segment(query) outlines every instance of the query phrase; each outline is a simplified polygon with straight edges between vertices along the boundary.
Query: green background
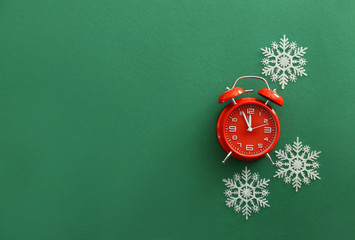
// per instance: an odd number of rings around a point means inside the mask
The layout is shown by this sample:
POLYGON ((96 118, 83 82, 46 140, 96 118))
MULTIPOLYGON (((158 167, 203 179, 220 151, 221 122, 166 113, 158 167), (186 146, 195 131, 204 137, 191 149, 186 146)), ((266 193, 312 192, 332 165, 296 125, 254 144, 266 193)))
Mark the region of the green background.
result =
MULTIPOLYGON (((355 1, 349 1, 159 1, 39 0, 27 1, 1 0, 0 5, 0 239, 52 239, 328 239, 352 237, 354 218, 354 109, 355 1), (275 170, 266 159, 248 163, 232 159, 222 166, 221 161, 226 154, 218 143, 215 132, 216 119, 224 106, 218 104, 217 97, 241 75, 261 75, 261 48, 269 47, 272 41, 278 41, 284 34, 300 46, 308 47, 306 56, 308 77, 302 77, 282 90, 277 83, 270 83, 286 101, 283 107, 274 106, 281 122, 281 135, 276 150, 294 141, 297 136, 314 150, 322 151, 319 159, 321 179, 301 188, 298 193, 280 179, 272 178, 275 170), (240 214, 225 206, 223 178, 229 178, 246 166, 271 180, 268 188, 271 193, 268 198, 270 206, 251 216, 248 221, 240 214)), ((245 81, 241 86, 257 89, 263 85, 256 80, 245 81)))

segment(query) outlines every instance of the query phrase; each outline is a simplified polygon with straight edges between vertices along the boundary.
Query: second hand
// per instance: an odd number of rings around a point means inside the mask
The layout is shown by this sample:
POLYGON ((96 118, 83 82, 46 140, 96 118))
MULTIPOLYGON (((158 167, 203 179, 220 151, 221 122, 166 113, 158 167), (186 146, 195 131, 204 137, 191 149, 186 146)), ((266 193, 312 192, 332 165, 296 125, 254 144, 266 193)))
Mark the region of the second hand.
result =
POLYGON ((260 125, 256 127, 251 128, 254 129, 262 127, 268 125, 269 123, 261 125, 260 125))

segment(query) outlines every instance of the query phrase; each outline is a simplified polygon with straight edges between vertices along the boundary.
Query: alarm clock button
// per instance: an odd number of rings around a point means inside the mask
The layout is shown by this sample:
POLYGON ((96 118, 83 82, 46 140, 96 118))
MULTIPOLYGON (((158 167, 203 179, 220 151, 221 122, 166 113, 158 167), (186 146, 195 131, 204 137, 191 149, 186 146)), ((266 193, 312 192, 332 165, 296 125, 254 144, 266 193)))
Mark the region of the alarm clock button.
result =
POLYGON ((239 95, 244 93, 244 91, 241 87, 237 87, 232 89, 231 89, 227 91, 221 95, 220 94, 219 101, 220 104, 229 100, 239 95))
POLYGON ((284 101, 283 102, 283 98, 275 92, 269 89, 265 88, 258 90, 258 94, 274 103, 280 106, 282 106, 284 101))

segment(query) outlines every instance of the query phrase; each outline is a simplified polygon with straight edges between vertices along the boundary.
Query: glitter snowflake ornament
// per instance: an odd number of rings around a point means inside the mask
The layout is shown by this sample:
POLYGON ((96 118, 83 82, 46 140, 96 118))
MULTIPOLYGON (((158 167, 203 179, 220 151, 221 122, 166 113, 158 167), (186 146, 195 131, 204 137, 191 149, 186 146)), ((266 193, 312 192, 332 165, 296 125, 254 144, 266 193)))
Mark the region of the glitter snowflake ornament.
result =
POLYGON ((260 211, 260 208, 270 207, 266 198, 269 194, 269 192, 266 188, 268 185, 269 179, 260 179, 259 174, 257 173, 251 173, 250 170, 245 167, 241 174, 234 174, 234 177, 231 179, 222 179, 228 189, 224 193, 227 198, 226 204, 229 208, 233 207, 236 213, 242 212, 246 219, 246 221, 253 211, 256 213, 260 211))
POLYGON ((310 184, 310 181, 313 180, 321 179, 317 170, 320 166, 319 162, 317 160, 321 151, 312 151, 309 145, 303 146, 298 137, 297 136, 296 142, 293 143, 293 146, 286 144, 284 150, 275 151, 276 155, 278 159, 275 164, 278 168, 274 177, 283 178, 285 183, 288 184, 292 182, 292 186, 296 189, 296 193, 301 188, 302 184, 310 184))
POLYGON ((297 76, 301 77, 307 75, 303 66, 305 66, 307 62, 303 57, 306 53, 307 47, 297 47, 296 41, 290 43, 288 38, 284 34, 283 38, 281 38, 279 43, 273 42, 272 41, 271 48, 265 47, 265 49, 261 48, 262 54, 266 57, 261 61, 264 66, 262 70, 262 74, 266 76, 270 76, 272 81, 274 82, 278 81, 281 86, 281 89, 285 89, 285 85, 287 85, 289 81, 294 82, 297 80, 297 76))

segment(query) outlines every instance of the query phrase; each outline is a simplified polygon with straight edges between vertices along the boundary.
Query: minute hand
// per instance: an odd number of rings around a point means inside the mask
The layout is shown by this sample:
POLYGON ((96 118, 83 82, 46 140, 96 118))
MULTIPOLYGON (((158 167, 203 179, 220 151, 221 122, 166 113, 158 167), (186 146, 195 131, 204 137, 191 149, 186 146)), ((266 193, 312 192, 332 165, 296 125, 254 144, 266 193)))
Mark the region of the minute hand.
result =
POLYGON ((248 127, 247 131, 250 132, 252 132, 253 128, 252 130, 251 123, 251 117, 249 114, 249 121, 248 121, 244 112, 242 112, 245 120, 248 127))
POLYGON ((265 123, 267 124, 260 125, 256 127, 251 128, 254 129, 262 127, 268 125, 270 123, 265 123))
POLYGON ((243 116, 248 127, 249 128, 251 128, 251 125, 246 116, 244 112, 242 112, 243 116))

